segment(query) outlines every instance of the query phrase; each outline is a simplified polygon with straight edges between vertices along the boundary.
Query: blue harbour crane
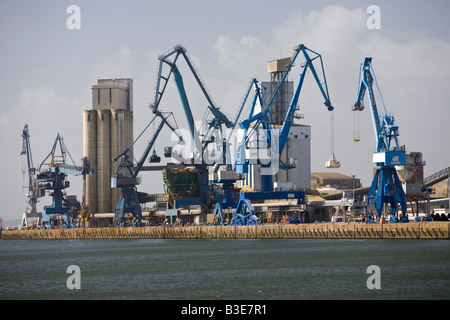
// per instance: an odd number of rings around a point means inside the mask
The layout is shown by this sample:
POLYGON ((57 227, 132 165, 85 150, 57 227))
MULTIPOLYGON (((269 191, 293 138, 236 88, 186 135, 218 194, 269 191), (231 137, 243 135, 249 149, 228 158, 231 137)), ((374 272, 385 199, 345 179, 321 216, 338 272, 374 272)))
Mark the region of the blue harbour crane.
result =
MULTIPOLYGON (((177 215, 177 209, 182 206, 196 205, 207 206, 210 200, 209 167, 217 165, 215 161, 205 161, 204 155, 209 144, 214 143, 221 144, 222 153, 218 160, 225 162, 227 154, 227 149, 224 129, 231 128, 235 125, 216 105, 201 79, 184 47, 177 45, 169 52, 160 56, 154 100, 150 106, 155 116, 149 125, 158 119, 160 123, 153 137, 149 143, 141 159, 137 164, 133 164, 132 159, 128 159, 127 152, 129 148, 120 153, 113 161, 117 161, 122 158, 115 175, 112 180, 112 187, 121 188, 121 194, 116 210, 116 225, 123 225, 124 213, 131 212, 135 219, 134 225, 141 226, 141 212, 137 195, 136 186, 139 182, 137 175, 140 171, 144 162, 155 142, 164 124, 168 126, 179 138, 179 144, 185 144, 183 137, 179 134, 177 126, 168 121, 168 117, 174 114, 160 111, 160 106, 169 81, 172 75, 179 94, 182 106, 187 122, 193 150, 191 159, 181 159, 181 166, 192 166, 193 168, 181 169, 177 167, 173 173, 168 167, 163 173, 166 178, 168 200, 167 205, 166 216, 172 218, 177 215), (195 80, 208 103, 205 115, 207 129, 205 133, 200 134, 195 126, 194 119, 184 84, 183 77, 177 63, 181 60, 180 57, 184 59, 195 80), (194 184, 193 191, 189 188, 177 185, 177 177, 188 176, 187 180, 194 184), (182 196, 173 190, 181 188, 185 191, 182 196), (206 115, 212 115, 212 119, 206 119, 206 115), (191 181, 195 175, 195 184, 191 181), (171 184, 173 179, 173 189, 171 184)), ((229 195, 233 186, 220 179, 220 183, 224 183, 225 194, 229 195)), ((150 162, 155 162, 159 159, 154 152, 150 158, 150 162)), ((171 152, 165 152, 165 156, 170 158, 171 152)), ((141 137, 142 133, 134 143, 141 137)))
MULTIPOLYGON (((245 134, 236 156, 236 173, 248 173, 248 165, 253 164, 261 164, 262 171, 266 168, 266 174, 261 174, 261 192, 240 193, 240 198, 231 223, 238 225, 252 224, 256 223, 251 200, 284 199, 290 200, 297 199, 297 204, 304 203, 305 199, 305 191, 273 191, 273 171, 280 169, 286 170, 293 169, 292 165, 283 163, 280 159, 280 155, 286 146, 290 129, 294 120, 295 114, 304 80, 308 70, 312 73, 324 99, 324 104, 328 111, 332 112, 334 108, 331 104, 321 54, 308 49, 305 45, 301 44, 294 48, 294 53, 277 87, 268 101, 267 105, 261 105, 261 111, 255 114, 251 112, 246 120, 240 122, 239 126, 244 130, 245 134), (302 71, 291 101, 287 110, 283 124, 279 132, 272 126, 271 111, 271 106, 278 92, 287 78, 296 60, 301 53, 305 59, 302 71), (316 59, 320 62, 321 74, 317 71, 313 63, 316 59), (249 157, 250 154, 256 155, 256 158, 249 157), (258 135, 264 136, 262 140, 258 135), (321 75, 323 82, 319 79, 321 75)), ((329 160, 334 162, 326 167, 338 167, 339 165, 333 154, 329 160)), ((253 103, 260 98, 256 90, 253 103)))
POLYGON ((226 135, 226 129, 233 131, 237 121, 232 121, 221 111, 212 98, 205 85, 201 79, 184 47, 177 45, 172 51, 160 57, 160 64, 154 102, 151 107, 155 113, 157 111, 171 75, 173 75, 174 79, 188 124, 191 138, 193 142, 193 159, 195 171, 197 176, 196 183, 198 190, 198 195, 185 197, 181 199, 173 199, 172 208, 168 208, 167 212, 177 209, 177 206, 190 205, 200 205, 208 207, 210 202, 215 203, 215 210, 220 212, 222 208, 236 207, 232 196, 234 183, 243 177, 231 169, 229 164, 223 172, 218 170, 223 165, 229 163, 229 145, 226 135), (181 56, 186 63, 195 80, 208 104, 203 119, 202 127, 206 124, 206 132, 199 133, 195 126, 190 104, 185 89, 182 76, 176 64, 181 56), (209 159, 207 152, 208 144, 215 143, 221 145, 219 156, 214 159, 209 159), (211 184, 216 185, 222 184, 223 196, 215 196, 211 194, 211 184), (209 167, 214 167, 213 178, 209 180, 209 167))
POLYGON ((29 128, 26 123, 22 132, 22 142, 23 140, 21 155, 24 155, 26 158, 28 177, 27 207, 24 213, 20 227, 23 228, 27 228, 30 219, 37 219, 37 225, 39 225, 42 217, 42 213, 38 212, 36 206, 39 198, 43 196, 36 179, 36 169, 33 164, 30 139, 29 128))
POLYGON ((398 139, 399 133, 399 126, 392 112, 387 112, 381 95, 372 64, 372 57, 366 57, 360 68, 359 81, 356 101, 352 107, 352 111, 360 111, 364 110, 364 98, 367 91, 371 108, 371 112, 376 143, 376 151, 373 155, 373 162, 376 166, 376 171, 369 191, 367 205, 368 209, 374 204, 378 217, 381 217, 382 211, 384 204, 390 204, 391 210, 393 217, 392 221, 399 221, 406 222, 406 197, 396 170, 394 166, 401 166, 405 164, 405 150, 400 147, 398 139), (379 114, 374 90, 376 90, 382 109, 379 114), (399 204, 404 215, 399 219, 397 210, 399 204))
POLYGON ((80 211, 81 207, 79 202, 66 197, 64 189, 68 188, 70 184, 66 179, 67 175, 82 175, 91 174, 96 171, 90 167, 88 159, 85 156, 82 160, 82 166, 77 166, 70 155, 62 137, 58 133, 50 153, 46 157, 39 166, 39 172, 36 178, 41 190, 50 191, 50 195, 53 199, 52 206, 45 206, 42 221, 41 228, 52 228, 52 216, 57 215, 65 215, 63 228, 70 228, 74 227, 73 220, 76 214, 80 211), (68 163, 67 155, 72 162, 68 163), (46 163, 47 159, 51 162, 46 163))
MULTIPOLYGON (((131 213, 133 217, 133 226, 141 226, 142 213, 138 197, 137 186, 140 182, 138 175, 141 171, 145 162, 151 151, 161 131, 165 125, 171 129, 178 136, 180 143, 184 140, 178 132, 178 127, 169 121, 173 114, 166 112, 155 112, 155 115, 145 128, 132 144, 113 159, 115 161, 120 160, 118 167, 115 174, 111 179, 111 184, 112 188, 120 188, 120 192, 118 202, 115 211, 115 215, 114 222, 117 227, 122 227, 124 224, 124 217, 126 213, 131 213), (147 146, 139 161, 135 163, 130 159, 129 152, 150 126, 159 122, 158 126, 147 146)), ((160 158, 153 152, 149 159, 149 162, 159 162, 160 158)))

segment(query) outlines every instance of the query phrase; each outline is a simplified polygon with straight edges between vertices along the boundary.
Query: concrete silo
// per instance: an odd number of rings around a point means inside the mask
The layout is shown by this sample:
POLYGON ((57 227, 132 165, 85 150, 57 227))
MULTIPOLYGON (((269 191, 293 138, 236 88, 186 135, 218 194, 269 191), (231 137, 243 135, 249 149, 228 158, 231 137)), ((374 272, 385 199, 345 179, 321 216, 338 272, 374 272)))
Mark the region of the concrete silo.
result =
MULTIPOLYGON (((112 159, 132 143, 133 139, 133 83, 132 79, 99 79, 97 84, 92 86, 92 110, 83 110, 83 148, 85 156, 89 158, 91 166, 96 169, 96 173, 87 177, 86 186, 86 200, 90 213, 113 213, 118 200, 118 190, 111 189, 111 176, 113 176, 118 165, 112 159)), ((129 157, 133 157, 132 150, 129 157)))
MULTIPOLYGON (((97 165, 97 112, 94 110, 83 110, 83 154, 89 159, 91 166, 97 165)), ((98 211, 97 200, 98 197, 97 192, 97 174, 91 174, 86 176, 86 203, 88 207, 88 212, 94 213, 98 211)))
POLYGON ((111 170, 111 114, 109 110, 97 110, 97 172, 98 208, 98 212, 111 212, 111 188, 110 186, 111 170))

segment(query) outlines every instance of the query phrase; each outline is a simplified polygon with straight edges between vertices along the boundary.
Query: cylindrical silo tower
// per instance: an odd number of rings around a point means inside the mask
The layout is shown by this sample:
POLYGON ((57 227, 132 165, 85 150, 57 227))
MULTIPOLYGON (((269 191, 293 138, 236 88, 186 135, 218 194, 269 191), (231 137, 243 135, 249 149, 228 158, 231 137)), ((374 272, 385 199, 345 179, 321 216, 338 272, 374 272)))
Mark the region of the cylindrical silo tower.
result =
POLYGON ((97 170, 98 184, 98 212, 111 212, 111 183, 110 185, 111 177, 111 114, 109 110, 97 110, 97 160, 98 166, 97 170))
MULTIPOLYGON (((91 166, 97 170, 97 112, 94 110, 83 110, 83 153, 89 160, 91 166)), ((89 213, 96 213, 98 209, 97 202, 98 195, 97 194, 97 173, 86 175, 86 193, 85 195, 89 213)))
MULTIPOLYGON (((110 213, 114 212, 118 201, 119 189, 111 188, 111 177, 115 174, 118 164, 112 160, 133 142, 133 96, 132 91, 133 83, 132 79, 100 79, 97 84, 92 86, 92 110, 84 110, 83 115, 83 128, 84 138, 83 142, 84 154, 89 158, 91 166, 96 169, 96 173, 87 176, 86 189, 86 199, 91 213, 110 213)), ((128 156, 133 160, 133 152, 131 149, 128 156)))

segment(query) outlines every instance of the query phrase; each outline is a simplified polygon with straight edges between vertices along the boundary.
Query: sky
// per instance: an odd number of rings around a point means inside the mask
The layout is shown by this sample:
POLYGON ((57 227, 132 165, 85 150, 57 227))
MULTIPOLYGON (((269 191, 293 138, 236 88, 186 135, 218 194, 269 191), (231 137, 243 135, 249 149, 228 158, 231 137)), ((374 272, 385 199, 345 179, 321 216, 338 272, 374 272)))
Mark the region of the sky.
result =
MULTIPOLYGON (((37 168, 50 151, 57 133, 61 134, 71 155, 79 164, 83 155, 82 110, 92 108, 91 87, 101 78, 132 78, 134 82, 134 137, 138 135, 153 117, 148 105, 153 102, 159 56, 179 44, 186 48, 216 104, 233 119, 251 77, 268 82, 267 61, 291 56, 296 45, 303 44, 322 55, 331 101, 334 107, 334 152, 341 165, 340 169, 326 169, 324 165, 332 153, 330 115, 323 105, 323 99, 311 75, 307 75, 300 97, 299 105, 305 118, 297 123, 311 125, 311 168, 313 172, 339 172, 359 178, 366 187, 371 183, 373 171, 372 155, 375 150, 375 140, 369 108, 359 114, 360 142, 353 142, 354 115, 350 106, 355 102, 360 64, 367 55, 373 57, 373 64, 387 111, 392 111, 400 127, 400 144, 410 151, 421 151, 426 162, 423 175, 427 176, 449 166, 450 153, 448 124, 450 115, 447 91, 450 83, 450 22, 447 17, 450 7, 448 0, 416 1, 322 1, 281 0, 277 1, 213 1, 209 0, 173 1, 60 1, 1 0, 0 5, 0 127, 2 182, 0 186, 1 211, 0 216, 4 220, 21 218, 26 202, 26 177, 23 173, 26 163, 22 155, 22 128, 28 123, 34 164, 37 168), (379 29, 368 28, 367 22, 374 17, 372 11, 366 12, 371 4, 379 7, 379 29), (73 4, 79 7, 79 28, 69 28, 74 12, 66 10, 73 4)), ((185 81, 195 120, 201 120, 206 106, 192 79, 186 76, 185 81)), ((140 191, 151 193, 164 192, 161 173, 144 173, 140 191)), ((183 128, 181 106, 173 88, 169 88, 160 109, 177 113, 177 120, 183 128)), ((81 198, 81 177, 69 177, 72 186, 66 191, 81 198)), ((290 72, 289 79, 297 83, 300 72, 300 63, 290 72)), ((140 157, 149 138, 135 148, 135 157, 140 157)), ((40 198, 38 209, 51 204, 51 197, 40 198)), ((164 143, 157 144, 161 154, 164 143)))

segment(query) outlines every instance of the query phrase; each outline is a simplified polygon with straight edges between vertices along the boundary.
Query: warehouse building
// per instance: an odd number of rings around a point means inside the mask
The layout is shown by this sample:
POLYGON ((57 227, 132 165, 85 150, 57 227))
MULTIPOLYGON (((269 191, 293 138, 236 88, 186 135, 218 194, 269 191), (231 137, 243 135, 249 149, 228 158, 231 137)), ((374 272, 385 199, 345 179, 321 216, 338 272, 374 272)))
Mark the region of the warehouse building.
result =
POLYGON ((313 189, 320 187, 331 187, 335 189, 356 189, 362 187, 360 179, 352 176, 348 176, 340 173, 333 173, 329 172, 325 173, 312 172, 311 175, 311 185, 313 189))

